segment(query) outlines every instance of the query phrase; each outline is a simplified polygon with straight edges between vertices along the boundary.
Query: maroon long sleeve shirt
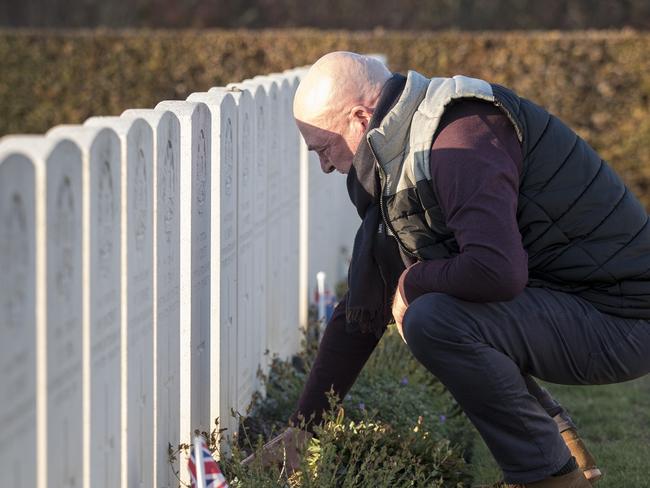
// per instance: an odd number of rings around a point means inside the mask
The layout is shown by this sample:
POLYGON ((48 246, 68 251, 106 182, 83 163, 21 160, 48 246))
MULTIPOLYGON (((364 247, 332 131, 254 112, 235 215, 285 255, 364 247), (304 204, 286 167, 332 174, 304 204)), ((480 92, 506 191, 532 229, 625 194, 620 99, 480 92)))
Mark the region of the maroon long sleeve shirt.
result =
MULTIPOLYGON (((407 304, 422 294, 433 292, 445 293, 465 300, 483 302, 509 300, 524 289, 528 277, 527 254, 523 248, 516 217, 522 158, 521 148, 514 129, 507 116, 491 103, 476 100, 462 100, 445 111, 431 149, 430 164, 433 186, 448 227, 453 232, 459 247, 459 254, 451 258, 417 262, 403 273, 399 285, 407 304)), ((294 422, 300 413, 308 419, 313 412, 316 423, 320 422, 322 413, 328 406, 325 393, 332 387, 341 399, 347 394, 378 342, 373 334, 348 334, 345 330, 345 302, 340 302, 325 330, 315 361, 293 417, 294 422)))

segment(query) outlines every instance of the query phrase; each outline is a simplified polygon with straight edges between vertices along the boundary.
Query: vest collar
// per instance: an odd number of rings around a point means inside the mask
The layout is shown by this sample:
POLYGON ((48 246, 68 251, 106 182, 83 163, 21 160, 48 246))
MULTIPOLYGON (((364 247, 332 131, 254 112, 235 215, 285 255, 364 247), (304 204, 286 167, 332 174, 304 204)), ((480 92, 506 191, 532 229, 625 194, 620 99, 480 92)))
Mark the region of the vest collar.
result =
POLYGON ((409 70, 405 86, 400 97, 394 106, 382 120, 379 127, 368 132, 367 139, 375 155, 379 161, 390 161, 402 155, 409 136, 410 124, 413 115, 426 95, 429 79, 414 71, 409 70))
POLYGON ((369 131, 367 135, 368 142, 385 177, 382 183, 382 192, 386 195, 392 195, 402 190, 415 186, 418 181, 431 179, 429 163, 429 155, 433 139, 445 109, 454 100, 464 98, 480 99, 497 103, 490 84, 482 80, 458 75, 451 78, 427 78, 414 71, 409 71, 404 89, 399 99, 377 128, 369 131))

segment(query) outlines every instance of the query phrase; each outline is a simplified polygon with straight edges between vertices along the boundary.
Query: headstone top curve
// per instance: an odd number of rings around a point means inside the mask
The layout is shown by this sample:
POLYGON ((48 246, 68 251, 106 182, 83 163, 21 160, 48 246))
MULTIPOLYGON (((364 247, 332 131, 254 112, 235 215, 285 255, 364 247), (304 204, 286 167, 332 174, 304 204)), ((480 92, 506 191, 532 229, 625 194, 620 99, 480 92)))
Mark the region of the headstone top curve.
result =
POLYGON ((148 122, 152 127, 156 127, 162 123, 164 119, 170 118, 178 120, 177 115, 172 111, 164 109, 127 109, 119 117, 126 117, 130 118, 135 117, 140 118, 148 122))
POLYGON ((0 138, 0 159, 4 158, 11 154, 19 154, 23 155, 29 159, 44 161, 54 152, 58 149, 64 146, 71 145, 75 150, 80 151, 77 143, 69 138, 49 138, 42 135, 11 135, 0 138))
POLYGON ((229 89, 237 89, 243 92, 249 92, 254 99, 260 96, 266 96, 267 92, 265 88, 262 83, 257 82, 249 80, 235 83, 231 83, 226 87, 229 89))
POLYGON ((125 136, 132 130, 143 125, 150 129, 150 127, 146 120, 140 117, 103 116, 98 117, 91 117, 84 122, 84 127, 107 127, 113 130, 121 136, 125 136))
POLYGON ((47 132, 44 136, 51 138, 66 138, 73 141, 83 148, 89 148, 98 137, 106 137, 119 139, 117 133, 112 129, 108 127, 94 127, 79 125, 69 125, 59 125, 54 127, 47 132))
POLYGON ((158 103, 155 108, 157 110, 167 110, 173 112, 178 117, 191 117, 198 111, 203 110, 207 110, 208 106, 203 102, 197 102, 182 100, 166 100, 158 103))
POLYGON ((209 109, 213 104, 221 104, 221 106, 227 105, 236 106, 236 99, 231 92, 226 91, 224 92, 196 92, 191 94, 188 98, 188 102, 193 103, 198 103, 206 105, 209 109))

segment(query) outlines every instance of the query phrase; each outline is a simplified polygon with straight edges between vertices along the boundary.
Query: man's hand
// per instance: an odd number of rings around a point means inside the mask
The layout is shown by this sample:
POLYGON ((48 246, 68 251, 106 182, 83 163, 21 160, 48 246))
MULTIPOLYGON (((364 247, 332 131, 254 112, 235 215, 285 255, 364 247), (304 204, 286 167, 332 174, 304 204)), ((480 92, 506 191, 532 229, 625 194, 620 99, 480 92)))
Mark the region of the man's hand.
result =
POLYGON ((400 290, 401 286, 398 286, 395 294, 392 306, 392 314, 396 323, 398 331, 404 342, 406 343, 406 341, 403 334, 402 325, 404 315, 407 309, 407 306, 400 290))
MULTIPOLYGON (((295 428, 290 427, 264 445, 259 453, 261 465, 266 466, 274 464, 280 466, 284 465, 289 475, 299 468, 302 454, 306 448, 312 436, 309 432, 295 428)), ((253 454, 242 461, 241 465, 247 465, 255 460, 257 455, 253 454)))

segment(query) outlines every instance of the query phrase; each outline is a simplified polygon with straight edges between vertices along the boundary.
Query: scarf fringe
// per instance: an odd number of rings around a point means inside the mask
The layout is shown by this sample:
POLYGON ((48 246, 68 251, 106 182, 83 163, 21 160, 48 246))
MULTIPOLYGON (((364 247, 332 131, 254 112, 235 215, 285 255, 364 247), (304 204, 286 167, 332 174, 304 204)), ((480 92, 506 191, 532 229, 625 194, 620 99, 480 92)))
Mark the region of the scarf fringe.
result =
POLYGON ((373 333, 377 339, 381 338, 387 327, 386 320, 382 320, 383 314, 379 311, 372 311, 355 307, 351 309, 349 308, 346 309, 346 331, 349 333, 355 333, 359 332, 363 334, 373 333))
POLYGON ((347 307, 346 312, 346 320, 349 322, 365 323, 372 322, 376 319, 380 312, 376 310, 370 310, 359 307, 347 307))

